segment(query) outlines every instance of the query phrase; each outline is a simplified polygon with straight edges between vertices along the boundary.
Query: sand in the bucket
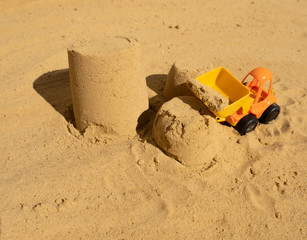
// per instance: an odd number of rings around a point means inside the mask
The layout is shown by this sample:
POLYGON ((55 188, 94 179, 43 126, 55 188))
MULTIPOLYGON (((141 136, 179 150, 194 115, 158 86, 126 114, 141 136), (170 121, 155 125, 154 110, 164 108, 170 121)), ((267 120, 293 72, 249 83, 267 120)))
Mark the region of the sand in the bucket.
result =
POLYGON ((138 118, 148 107, 148 99, 145 79, 140 62, 139 44, 132 39, 124 38, 105 38, 101 39, 95 39, 78 41, 68 49, 68 53, 72 96, 74 112, 78 129, 82 132, 89 128, 96 128, 96 130, 91 129, 90 132, 97 134, 97 128, 100 132, 124 135, 131 135, 135 134, 138 118))
POLYGON ((222 150, 223 147, 220 143, 220 137, 223 131, 223 126, 219 125, 207 108, 199 99, 194 96, 182 96, 180 97, 176 97, 162 105, 158 112, 154 121, 153 132, 154 139, 160 148, 168 155, 174 158, 183 164, 191 167, 210 164, 218 152, 222 150))
POLYGON ((187 85, 194 95, 200 99, 203 103, 207 105, 210 111, 217 112, 221 111, 226 108, 229 104, 229 99, 224 96, 210 87, 204 84, 193 78, 189 78, 187 82, 187 85))

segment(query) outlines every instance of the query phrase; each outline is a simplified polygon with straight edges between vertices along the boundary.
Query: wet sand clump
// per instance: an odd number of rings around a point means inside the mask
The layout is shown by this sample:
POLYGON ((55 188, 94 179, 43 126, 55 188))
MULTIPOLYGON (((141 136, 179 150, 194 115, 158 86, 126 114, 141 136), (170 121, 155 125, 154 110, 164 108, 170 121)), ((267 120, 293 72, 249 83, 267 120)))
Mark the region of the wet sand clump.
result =
POLYGON ((219 93, 210 87, 204 84, 203 84, 197 80, 192 78, 188 79, 187 84, 188 88, 192 91, 195 96, 199 98, 202 102, 208 106, 209 110, 216 112, 222 111, 224 109, 229 105, 229 99, 228 99, 223 95, 219 93))
POLYGON ((222 134, 223 128, 221 125, 216 123, 216 121, 207 108, 199 99, 193 96, 184 96, 180 97, 176 97, 162 105, 157 114, 154 122, 153 131, 154 138, 159 147, 168 155, 174 158, 186 166, 197 166, 210 164, 218 152, 222 150, 223 146, 220 144, 219 139, 222 134))

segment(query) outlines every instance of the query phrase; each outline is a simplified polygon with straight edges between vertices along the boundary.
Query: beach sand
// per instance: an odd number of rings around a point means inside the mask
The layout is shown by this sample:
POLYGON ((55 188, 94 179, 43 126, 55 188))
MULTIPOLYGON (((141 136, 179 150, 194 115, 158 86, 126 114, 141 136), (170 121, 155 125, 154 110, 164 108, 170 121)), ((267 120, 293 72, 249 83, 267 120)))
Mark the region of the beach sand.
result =
MULTIPOLYGON (((85 1, 1 0, 0 5, 0 80, 1 90, 0 113, 0 240, 33 239, 290 239, 307 239, 306 208, 306 181, 307 135, 306 129, 307 105, 306 85, 307 17, 307 1, 268 1, 182 1, 161 0, 153 1, 110 1, 85 1), (207 68, 223 66, 241 81, 249 71, 257 67, 267 67, 273 73, 273 88, 281 109, 279 117, 269 124, 258 126, 253 132, 241 137, 232 127, 216 123, 217 131, 206 140, 215 139, 214 152, 209 148, 197 155, 197 159, 191 159, 191 163, 198 162, 197 166, 184 165, 161 150, 153 139, 152 128, 156 114, 165 100, 163 92, 167 75, 174 62, 182 59, 190 61, 190 65, 207 68), (143 114, 136 126, 136 136, 123 139, 95 139, 95 128, 82 134, 75 128, 68 67, 67 48, 76 41, 94 37, 114 37, 135 38, 141 47, 141 63, 144 69, 143 78, 146 82, 150 109, 143 114)), ((124 114, 118 114, 122 121, 124 114)), ((198 141, 196 146, 203 147, 198 141)))

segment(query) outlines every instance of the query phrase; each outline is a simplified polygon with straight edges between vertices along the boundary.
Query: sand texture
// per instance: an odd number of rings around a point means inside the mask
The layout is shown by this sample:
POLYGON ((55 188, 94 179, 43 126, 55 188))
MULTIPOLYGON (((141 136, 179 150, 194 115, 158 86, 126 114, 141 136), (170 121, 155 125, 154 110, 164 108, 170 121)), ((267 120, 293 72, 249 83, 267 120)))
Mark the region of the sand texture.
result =
POLYGON ((76 125, 81 132, 85 132, 88 127, 97 127, 103 134, 136 135, 137 120, 141 114, 148 109, 148 99, 146 87, 146 83, 140 61, 139 45, 126 38, 105 38, 101 39, 81 40, 69 47, 68 52, 70 79, 73 106, 76 125))
POLYGON ((307 30, 307 2, 302 0, 240 1, 128 0, 81 1, 1 0, 0 5, 0 70, 0 240, 60 240, 167 239, 284 240, 307 240, 306 212, 307 208, 306 180, 307 136, 307 80, 306 76, 307 30), (186 76, 181 83, 174 81, 168 86, 168 74, 175 61, 180 70, 183 65, 200 70, 200 75, 216 67, 223 66, 240 81, 255 67, 266 67, 273 73, 273 89, 281 109, 279 117, 269 124, 259 124, 253 132, 240 136, 233 127, 216 122, 203 103, 194 96, 178 97, 177 86, 186 86, 186 76), (111 126, 110 119, 118 134, 129 133, 137 120, 136 135, 115 139, 111 133, 101 133, 101 128, 91 124, 82 134, 76 127, 74 121, 72 89, 67 51, 73 43, 83 40, 113 38, 119 40, 102 46, 100 53, 94 48, 75 48, 76 54, 86 51, 75 59, 88 67, 75 69, 72 82, 82 75, 87 78, 85 87, 95 95, 86 101, 99 114, 104 111, 111 115, 89 119, 99 125, 111 126), (99 57, 110 60, 110 66, 93 68, 99 57), (138 41, 140 54, 129 48, 130 41, 138 41), (103 82, 105 89, 90 84, 95 79, 103 82), (114 53, 123 48, 123 56, 114 53), (143 113, 141 109, 147 108, 149 99, 149 109, 143 113), (169 91, 173 93, 168 97, 163 94, 169 91), (140 91, 144 82, 146 92, 140 91), (93 79, 89 79, 88 71, 93 74, 93 79))
POLYGON ((188 79, 187 84, 188 88, 192 91, 194 95, 200 99, 206 105, 210 111, 215 112, 219 112, 226 108, 229 104, 229 99, 228 99, 224 96, 208 86, 201 83, 198 80, 192 78, 188 79))

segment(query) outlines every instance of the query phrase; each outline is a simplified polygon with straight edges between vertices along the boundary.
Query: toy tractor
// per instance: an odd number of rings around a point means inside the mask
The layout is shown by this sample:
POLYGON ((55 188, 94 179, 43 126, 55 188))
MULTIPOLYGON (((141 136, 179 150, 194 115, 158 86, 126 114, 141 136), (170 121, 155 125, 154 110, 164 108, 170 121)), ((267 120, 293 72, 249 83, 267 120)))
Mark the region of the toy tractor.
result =
POLYGON ((222 67, 213 70, 196 78, 198 81, 210 87, 226 97, 229 101, 229 106, 218 112, 213 112, 218 122, 226 121, 231 125, 242 135, 254 130, 259 122, 265 124, 277 118, 280 112, 280 107, 276 104, 277 98, 273 93, 272 84, 272 74, 268 69, 260 67, 253 70, 249 73, 247 75, 241 82, 231 75, 229 71, 222 67), (253 80, 246 82, 248 78, 253 80))

